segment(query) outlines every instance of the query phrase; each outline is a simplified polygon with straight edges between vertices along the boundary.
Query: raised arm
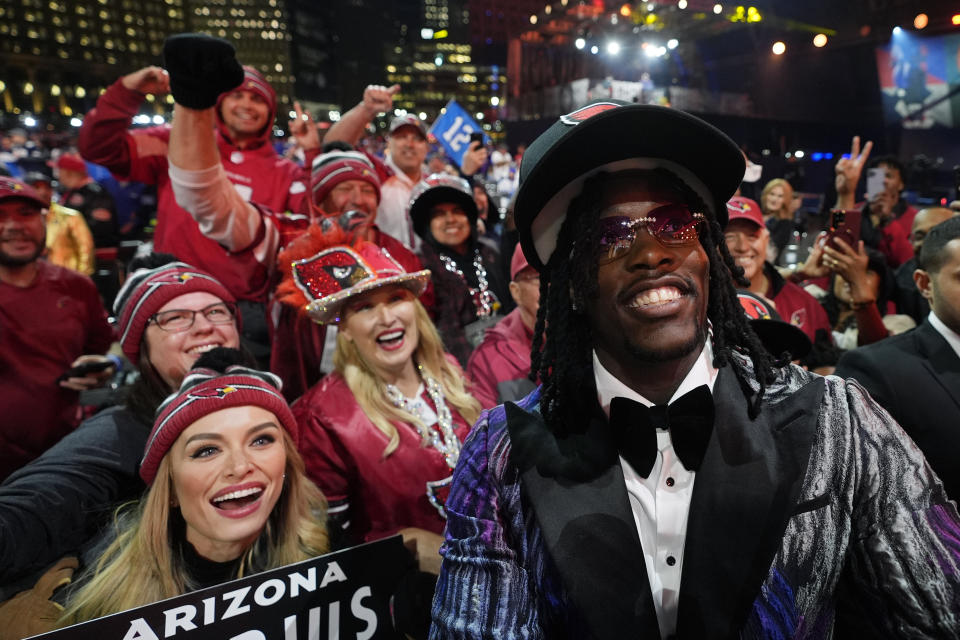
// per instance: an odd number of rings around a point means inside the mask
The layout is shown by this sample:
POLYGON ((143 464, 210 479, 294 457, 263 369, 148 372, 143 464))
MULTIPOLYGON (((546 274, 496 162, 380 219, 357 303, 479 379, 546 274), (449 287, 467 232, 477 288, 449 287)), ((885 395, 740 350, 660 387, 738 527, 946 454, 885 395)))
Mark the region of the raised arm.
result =
POLYGON ((244 200, 227 177, 223 168, 215 136, 215 105, 219 94, 237 86, 243 81, 243 69, 236 60, 232 46, 224 41, 197 34, 183 34, 168 39, 164 51, 170 75, 171 90, 176 101, 168 151, 171 184, 176 200, 197 222, 203 234, 232 251, 244 250, 256 242, 264 220, 259 210, 244 200))
POLYGON ((169 91, 168 77, 161 67, 149 66, 123 77, 112 85, 98 98, 96 107, 85 115, 78 137, 78 148, 83 158, 106 167, 114 174, 149 184, 156 184, 158 175, 166 171, 166 148, 165 131, 145 130, 134 135, 128 131, 133 117, 139 110, 147 94, 164 95, 169 91))
POLYGON ((343 141, 355 147, 363 135, 366 125, 379 114, 391 110, 393 106, 393 96, 400 91, 401 86, 396 84, 388 88, 380 85, 369 85, 365 90, 361 102, 341 116, 340 120, 332 125, 324 137, 324 142, 343 141))

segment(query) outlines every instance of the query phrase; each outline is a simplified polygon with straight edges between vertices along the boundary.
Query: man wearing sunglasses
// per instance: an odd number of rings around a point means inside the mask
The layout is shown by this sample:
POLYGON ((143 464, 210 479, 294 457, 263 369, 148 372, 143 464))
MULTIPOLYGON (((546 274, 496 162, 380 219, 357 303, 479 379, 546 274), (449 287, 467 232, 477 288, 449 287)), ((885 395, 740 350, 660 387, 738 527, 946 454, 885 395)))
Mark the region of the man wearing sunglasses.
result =
POLYGON ((956 637, 960 629, 960 517, 918 450, 857 383, 819 376, 773 360, 751 330, 734 288, 748 285, 725 245, 726 204, 744 175, 743 155, 729 138, 705 122, 675 109, 606 101, 563 116, 527 149, 522 166, 515 216, 524 254, 540 273, 541 297, 533 343, 532 368, 543 384, 527 398, 485 412, 464 444, 447 503, 448 521, 443 565, 434 601, 432 638, 717 638, 830 638, 838 613, 863 605, 862 632, 889 637, 956 637))

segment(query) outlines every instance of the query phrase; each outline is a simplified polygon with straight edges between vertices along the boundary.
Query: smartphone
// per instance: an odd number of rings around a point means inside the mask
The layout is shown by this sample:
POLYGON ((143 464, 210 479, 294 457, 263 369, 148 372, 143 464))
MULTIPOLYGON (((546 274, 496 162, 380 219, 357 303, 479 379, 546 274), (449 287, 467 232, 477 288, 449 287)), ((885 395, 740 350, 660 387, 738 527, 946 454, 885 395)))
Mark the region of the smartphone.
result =
POLYGON ((835 211, 831 212, 831 221, 826 244, 838 251, 843 251, 836 243, 835 239, 840 238, 855 251, 857 249, 860 238, 861 214, 860 210, 849 210, 847 211, 835 211))
POLYGON ((62 374, 57 379, 57 383, 64 381, 69 378, 78 377, 83 377, 90 373, 101 372, 115 365, 111 360, 97 361, 85 362, 71 368, 62 374))
POLYGON ((482 146, 484 142, 484 135, 481 131, 476 131, 470 134, 470 140, 471 146, 473 142, 479 142, 482 146))
POLYGON ((886 170, 882 167, 875 167, 867 170, 866 187, 866 199, 869 203, 878 195, 884 191, 884 183, 886 170))

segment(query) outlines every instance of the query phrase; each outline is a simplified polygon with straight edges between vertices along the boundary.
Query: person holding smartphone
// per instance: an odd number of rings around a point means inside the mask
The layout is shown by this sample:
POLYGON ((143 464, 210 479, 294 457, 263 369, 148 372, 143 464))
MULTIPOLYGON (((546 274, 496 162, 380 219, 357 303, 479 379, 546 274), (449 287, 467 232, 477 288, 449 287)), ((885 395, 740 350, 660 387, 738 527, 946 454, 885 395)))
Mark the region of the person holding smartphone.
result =
POLYGON ((837 193, 836 211, 860 210, 862 219, 859 237, 864 240, 867 247, 875 248, 884 255, 890 268, 894 268, 907 261, 914 255, 909 239, 912 225, 917 210, 900 197, 904 185, 902 164, 893 156, 876 157, 867 164, 873 145, 872 141, 866 141, 861 152, 860 137, 854 136, 850 154, 840 159, 836 166, 835 186, 837 193), (865 201, 856 203, 855 191, 865 165, 868 171, 865 201))
POLYGON ((110 364, 103 355, 113 342, 113 333, 95 286, 89 277, 40 259, 45 249, 47 202, 31 186, 3 176, 0 180, 0 385, 3 389, 0 399, 0 480, 37 457, 76 427, 79 421, 78 392, 96 386, 108 372, 77 371, 62 378, 71 368, 93 361, 110 364))

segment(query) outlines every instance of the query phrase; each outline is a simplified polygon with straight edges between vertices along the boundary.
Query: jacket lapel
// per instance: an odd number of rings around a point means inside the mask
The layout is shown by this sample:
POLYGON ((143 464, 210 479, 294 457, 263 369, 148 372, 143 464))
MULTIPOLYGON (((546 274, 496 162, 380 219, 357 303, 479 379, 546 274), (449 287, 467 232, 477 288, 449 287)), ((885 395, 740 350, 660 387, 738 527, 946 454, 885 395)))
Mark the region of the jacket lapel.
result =
POLYGON ((790 516, 798 501, 817 424, 818 411, 825 387, 823 380, 818 378, 795 393, 774 404, 765 400, 758 418, 748 418, 746 401, 730 365, 721 369, 713 392, 716 410, 715 428, 702 465, 696 476, 689 514, 678 607, 678 638, 734 638, 744 623, 766 577, 790 516))
POLYGON ((588 425, 584 432, 558 437, 548 430, 539 412, 528 412, 508 402, 506 411, 511 441, 511 459, 520 472, 522 495, 532 508, 543 535, 544 543, 563 583, 569 598, 593 637, 598 639, 641 638, 659 638, 659 628, 652 599, 639 537, 630 506, 616 449, 611 443, 606 421, 598 408, 582 422, 588 425))
POLYGON ((960 358, 949 344, 929 322, 925 321, 916 330, 916 336, 920 347, 921 355, 925 357, 924 366, 929 370, 936 381, 952 399, 959 409, 960 407, 960 358))

